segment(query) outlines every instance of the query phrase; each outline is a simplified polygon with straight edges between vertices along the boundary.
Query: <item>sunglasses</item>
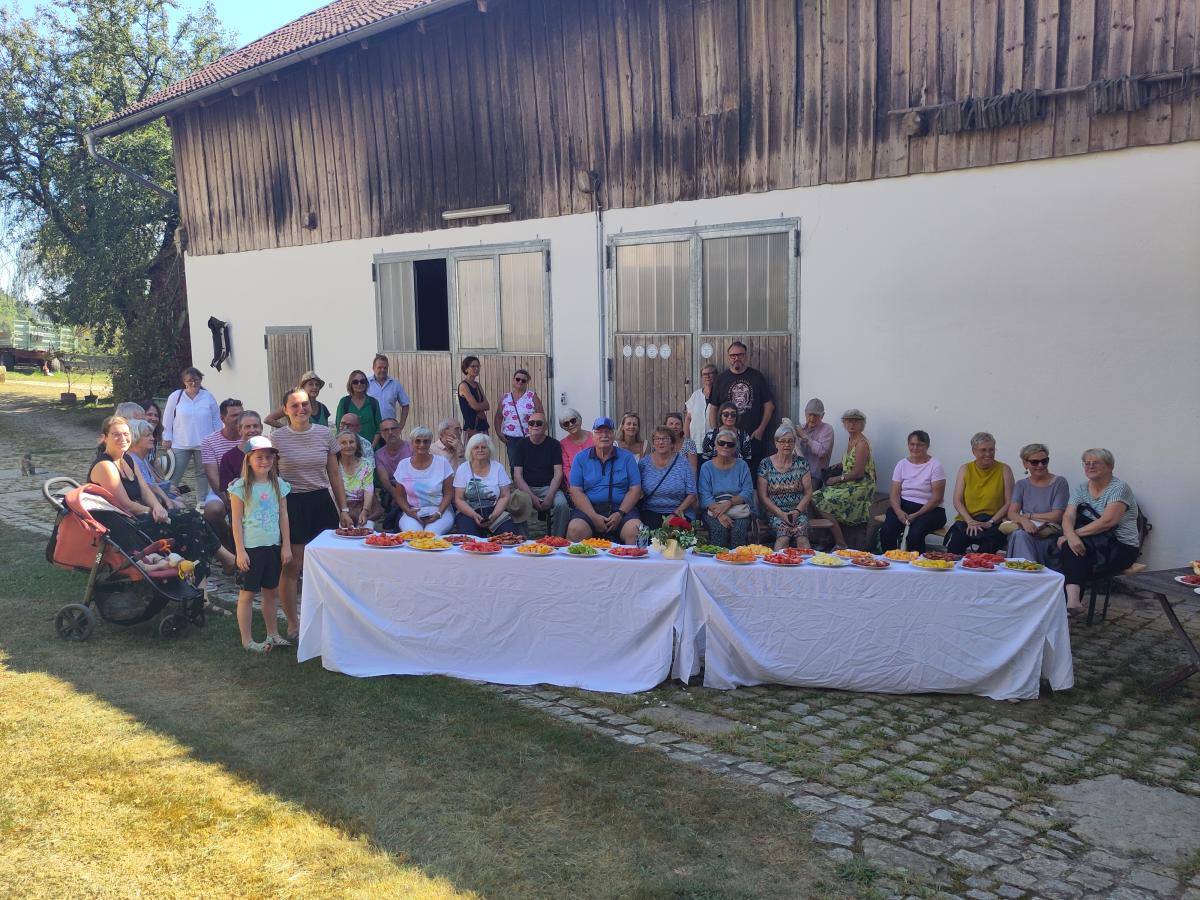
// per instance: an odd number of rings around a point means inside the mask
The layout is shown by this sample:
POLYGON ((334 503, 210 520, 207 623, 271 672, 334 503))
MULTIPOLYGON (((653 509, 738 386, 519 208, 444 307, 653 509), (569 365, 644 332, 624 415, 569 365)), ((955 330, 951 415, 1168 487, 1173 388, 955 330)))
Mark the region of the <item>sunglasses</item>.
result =
POLYGON ((539 420, 533 420, 531 419, 527 421, 528 426, 533 427, 538 427, 546 425, 545 421, 539 420))
POLYGON ((568 419, 562 420, 560 424, 564 427, 569 427, 578 424, 579 420, 578 418, 573 417, 568 419))
POLYGON ((1049 457, 1038 459, 1029 459, 1026 461, 1028 465, 1035 466, 1044 466, 1048 465, 1049 457))
POLYGON ((513 379, 515 383, 523 384, 528 383, 529 379, 524 377, 517 377, 513 379))
POLYGON ((735 443, 727 441, 718 441, 715 446, 727 448, 732 448, 736 446, 735 443))
POLYGON ((729 417, 736 418, 738 414, 733 411, 726 411, 721 413, 721 417, 729 417))
POLYGON ((366 379, 354 379, 349 382, 353 385, 365 385, 368 383, 366 379))

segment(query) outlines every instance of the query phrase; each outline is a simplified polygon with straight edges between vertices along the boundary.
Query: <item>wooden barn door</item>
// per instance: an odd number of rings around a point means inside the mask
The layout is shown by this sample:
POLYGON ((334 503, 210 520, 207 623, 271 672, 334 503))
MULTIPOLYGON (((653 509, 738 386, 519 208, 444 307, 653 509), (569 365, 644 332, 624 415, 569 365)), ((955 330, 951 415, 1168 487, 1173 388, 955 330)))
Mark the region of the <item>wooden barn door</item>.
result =
POLYGON ((696 378, 692 361, 691 260, 692 252, 690 240, 667 240, 616 246, 613 260, 614 316, 615 331, 612 344, 613 416, 618 425, 623 414, 631 412, 640 415, 643 437, 647 437, 669 412, 682 411, 696 378))
POLYGON ((614 386, 617 402, 612 411, 612 417, 619 426, 622 415, 632 412, 640 415, 642 438, 649 439, 654 427, 663 423, 666 415, 672 412, 684 413, 684 404, 692 392, 692 339, 690 335, 668 334, 617 334, 614 343, 614 386))
POLYGON ((550 314, 548 284, 548 252, 545 248, 528 249, 485 251, 459 251, 451 256, 453 329, 456 347, 453 370, 455 390, 460 379, 461 360, 470 354, 481 358, 480 382, 491 404, 489 423, 501 462, 508 466, 507 450, 495 434, 494 417, 504 395, 510 390, 513 373, 520 367, 530 371, 530 387, 541 399, 547 416, 554 417, 552 358, 550 354, 550 314))
POLYGON ((666 411, 679 411, 699 383, 699 371, 710 362, 721 371, 728 367, 727 347, 735 339, 748 345, 748 364, 762 371, 771 388, 776 404, 775 422, 784 415, 796 419, 793 394, 798 307, 796 250, 799 236, 794 229, 774 223, 616 237, 609 248, 612 336, 611 378, 614 420, 627 410, 641 414, 643 426, 660 423, 666 411))
POLYGON ((269 402, 266 408, 271 410, 281 403, 284 392, 298 385, 299 376, 313 368, 312 343, 312 329, 308 326, 270 326, 265 329, 264 345, 267 357, 269 402))

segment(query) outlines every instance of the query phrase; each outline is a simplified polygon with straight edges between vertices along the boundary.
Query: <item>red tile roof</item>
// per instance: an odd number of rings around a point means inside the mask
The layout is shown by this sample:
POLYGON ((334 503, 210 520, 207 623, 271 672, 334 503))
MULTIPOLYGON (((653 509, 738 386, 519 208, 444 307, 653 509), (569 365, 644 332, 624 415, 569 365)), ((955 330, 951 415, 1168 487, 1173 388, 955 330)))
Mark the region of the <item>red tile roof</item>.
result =
POLYGON ((336 0, 232 52, 176 83, 127 108, 94 128, 101 128, 253 69, 297 51, 392 17, 417 10, 432 4, 437 0, 336 0))

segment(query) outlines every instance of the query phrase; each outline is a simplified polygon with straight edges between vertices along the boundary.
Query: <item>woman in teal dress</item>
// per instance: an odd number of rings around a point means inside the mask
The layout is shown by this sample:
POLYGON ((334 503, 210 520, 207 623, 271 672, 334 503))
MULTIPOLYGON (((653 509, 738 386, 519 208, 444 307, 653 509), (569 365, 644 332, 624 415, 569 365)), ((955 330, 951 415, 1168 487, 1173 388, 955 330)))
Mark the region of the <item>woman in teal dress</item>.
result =
POLYGON ((848 444, 840 467, 842 471, 826 479, 823 488, 813 494, 813 504, 819 515, 830 520, 837 548, 842 550, 846 545, 842 526, 859 526, 868 522, 876 488, 876 470, 869 442, 863 433, 866 417, 860 410, 851 408, 842 415, 842 423, 848 435, 848 444))

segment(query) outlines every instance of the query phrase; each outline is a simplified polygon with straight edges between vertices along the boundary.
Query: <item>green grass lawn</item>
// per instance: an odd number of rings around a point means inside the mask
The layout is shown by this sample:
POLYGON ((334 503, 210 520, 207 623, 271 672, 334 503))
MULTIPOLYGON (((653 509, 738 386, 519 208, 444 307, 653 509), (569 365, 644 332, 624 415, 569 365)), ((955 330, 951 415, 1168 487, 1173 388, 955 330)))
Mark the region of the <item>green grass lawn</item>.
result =
POLYGON ((784 801, 526 711, 475 685, 443 678, 353 679, 324 671, 317 662, 297 665, 292 652, 253 657, 241 651, 232 620, 218 621, 171 644, 160 641, 149 625, 126 628, 100 623, 89 643, 68 645, 55 637, 52 619, 60 605, 78 598, 84 577, 55 570, 44 562, 42 541, 0 524, 0 773, 0 883, 19 896, 232 896, 273 893, 292 896, 725 898, 851 896, 862 886, 839 878, 809 842, 807 819, 784 801))

